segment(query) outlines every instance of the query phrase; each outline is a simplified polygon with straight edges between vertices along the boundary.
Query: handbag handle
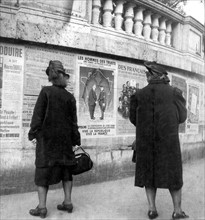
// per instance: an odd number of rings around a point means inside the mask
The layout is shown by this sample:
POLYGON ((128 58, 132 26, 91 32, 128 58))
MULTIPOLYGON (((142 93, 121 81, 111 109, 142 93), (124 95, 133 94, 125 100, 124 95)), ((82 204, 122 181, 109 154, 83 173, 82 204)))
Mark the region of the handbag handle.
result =
POLYGON ((80 146, 79 147, 77 150, 80 149, 89 157, 91 156, 80 146))

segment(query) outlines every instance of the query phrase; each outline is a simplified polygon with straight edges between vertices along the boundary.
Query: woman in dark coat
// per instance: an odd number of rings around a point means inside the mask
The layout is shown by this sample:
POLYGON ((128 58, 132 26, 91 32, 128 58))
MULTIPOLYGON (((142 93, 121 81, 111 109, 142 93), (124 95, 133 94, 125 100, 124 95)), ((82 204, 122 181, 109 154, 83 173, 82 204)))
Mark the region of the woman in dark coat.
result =
POLYGON ((57 206, 57 209, 72 212, 73 207, 71 201, 72 180, 72 176, 71 172, 72 168, 75 164, 75 160, 73 146, 79 145, 81 144, 80 135, 77 124, 76 103, 74 96, 65 89, 68 83, 69 75, 65 73, 62 63, 59 61, 50 61, 49 66, 46 71, 49 81, 51 81, 53 85, 44 87, 40 93, 35 106, 33 114, 28 137, 32 141, 36 140, 36 158, 35 163, 36 167, 35 176, 35 183, 38 187, 39 204, 36 209, 31 209, 30 214, 35 216, 46 217, 47 212, 46 203, 47 194, 49 185, 55 184, 62 181, 64 192, 64 199, 63 203, 57 206))
POLYGON ((189 217, 181 210, 181 189, 183 184, 182 175, 182 164, 178 128, 179 124, 184 122, 187 116, 187 112, 184 98, 183 98, 181 90, 174 88, 169 85, 169 79, 165 70, 154 62, 146 62, 145 65, 149 71, 147 74, 148 85, 142 89, 138 89, 135 94, 131 97, 130 110, 130 120, 136 127, 136 165, 135 186, 145 187, 149 205, 148 218, 156 218, 158 215, 155 204, 156 192, 157 188, 164 188, 169 189, 173 200, 174 208, 173 219, 189 217))

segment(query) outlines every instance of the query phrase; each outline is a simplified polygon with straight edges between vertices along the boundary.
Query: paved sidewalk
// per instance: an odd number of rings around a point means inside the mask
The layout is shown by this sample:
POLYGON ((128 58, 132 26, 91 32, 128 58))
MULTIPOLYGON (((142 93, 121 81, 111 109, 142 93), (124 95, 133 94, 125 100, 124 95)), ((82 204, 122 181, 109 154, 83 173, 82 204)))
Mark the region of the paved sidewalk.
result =
MULTIPOLYGON (((69 214, 65 212, 59 211, 56 209, 56 205, 62 202, 63 194, 62 189, 50 190, 48 194, 48 200, 47 205, 48 211, 48 215, 46 219, 51 220, 51 219, 86 220, 110 220, 114 219, 125 220, 130 220, 134 219, 139 220, 147 219, 147 203, 144 189, 134 187, 134 177, 119 180, 100 183, 81 186, 73 188, 73 194, 72 198, 74 206, 73 213, 69 214)), ((184 210, 190 217, 189 219, 200 220, 205 220, 205 164, 204 159, 184 164, 184 181, 182 206, 184 210)), ((0 219, 3 220, 12 219, 18 220, 29 219, 41 219, 38 217, 29 216, 28 212, 30 208, 35 208, 38 202, 37 194, 35 191, 30 193, 9 195, 0 197, 1 201, 1 208, 0 219)), ((157 206, 159 214, 158 219, 162 220, 171 219, 171 215, 173 211, 171 198, 167 189, 160 189, 157 193, 157 206)))

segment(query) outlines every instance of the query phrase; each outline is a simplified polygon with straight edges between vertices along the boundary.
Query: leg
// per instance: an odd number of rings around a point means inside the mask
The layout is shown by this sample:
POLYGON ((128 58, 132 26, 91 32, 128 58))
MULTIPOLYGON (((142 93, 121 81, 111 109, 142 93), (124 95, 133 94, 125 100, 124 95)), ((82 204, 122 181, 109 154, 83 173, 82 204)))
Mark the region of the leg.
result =
POLYGON ((182 212, 181 205, 181 189, 177 190, 170 190, 172 189, 169 190, 172 198, 174 208, 174 212, 176 213, 180 213, 182 212))
POLYGON ((47 214, 46 201, 47 198, 48 186, 38 186, 38 191, 39 205, 34 209, 32 209, 28 212, 33 216, 40 216, 41 218, 45 218, 47 214))
POLYGON ((93 117, 94 120, 95 118, 94 114, 95 110, 95 106, 97 105, 93 105, 92 113, 93 117))
POLYGON ((174 211, 172 217, 174 219, 184 218, 188 218, 189 216, 185 214, 182 210, 181 206, 182 190, 182 189, 177 190, 173 190, 169 189, 172 199, 174 208, 174 211))
POLYGON ((48 190, 48 186, 38 186, 38 192, 39 204, 39 208, 45 208, 46 206, 47 194, 48 190))
POLYGON ((69 181, 62 181, 64 193, 64 199, 63 203, 58 205, 57 208, 59 210, 63 211, 67 211, 68 213, 72 213, 73 207, 71 200, 72 184, 73 183, 70 179, 69 181))
POLYGON ((89 105, 89 111, 91 120, 92 118, 92 107, 93 106, 89 105))
POLYGON ((101 115, 100 119, 102 120, 104 118, 102 106, 100 104, 101 115))
POLYGON ((73 182, 71 181, 62 181, 64 193, 64 204, 69 204, 73 203, 71 201, 71 195, 73 182))
POLYGON ((157 189, 155 188, 149 188, 145 187, 147 198, 150 212, 151 211, 156 211, 156 207, 155 203, 156 193, 157 189))

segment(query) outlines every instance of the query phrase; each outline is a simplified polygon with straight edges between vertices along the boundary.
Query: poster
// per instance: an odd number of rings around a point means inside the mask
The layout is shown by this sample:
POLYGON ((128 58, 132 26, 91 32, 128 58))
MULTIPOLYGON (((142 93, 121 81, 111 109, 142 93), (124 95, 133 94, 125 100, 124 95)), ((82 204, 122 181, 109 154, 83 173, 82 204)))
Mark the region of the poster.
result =
POLYGON ((17 141, 21 141, 22 133, 21 131, 22 127, 21 123, 22 121, 22 116, 23 84, 24 60, 24 47, 10 44, 2 44, 1 42, 0 47, 0 136, 1 142, 7 141, 11 141, 13 142, 17 141))
MULTIPOLYGON (((175 87, 179 88, 182 91, 182 95, 185 99, 187 103, 187 83, 185 79, 177 76, 176 75, 172 75, 172 86, 175 87)), ((179 133, 185 133, 186 123, 185 121, 184 123, 180 124, 179 127, 179 133)))
POLYGON ((116 102, 117 108, 116 107, 117 123, 116 121, 117 129, 117 135, 130 134, 135 134, 135 129, 134 125, 132 125, 129 119, 129 109, 130 99, 131 95, 135 93, 136 89, 141 88, 143 88, 146 84, 147 86, 145 70, 146 72, 146 70, 144 66, 136 65, 128 63, 120 62, 118 62, 118 68, 117 89, 117 98, 116 102))
POLYGON ((84 56, 79 55, 77 61, 79 77, 78 112, 78 123, 82 138, 89 138, 113 136, 116 134, 115 111, 115 94, 116 72, 116 68, 117 66, 116 61, 100 58, 96 57, 84 56))
POLYGON ((42 87, 46 86, 51 85, 45 72, 45 71, 48 66, 50 60, 58 60, 62 62, 64 67, 66 71, 70 76, 69 84, 66 89, 74 95, 75 75, 74 73, 75 69, 75 55, 71 54, 71 53, 54 50, 50 49, 35 47, 30 46, 25 48, 25 78, 24 87, 23 112, 23 127, 29 129, 34 107, 38 96, 42 87))
POLYGON ((188 108, 187 117, 187 133, 198 133, 199 115, 199 99, 200 99, 199 95, 200 93, 199 88, 198 86, 193 84, 189 84, 188 89, 188 99, 187 103, 188 105, 187 110, 188 108))

